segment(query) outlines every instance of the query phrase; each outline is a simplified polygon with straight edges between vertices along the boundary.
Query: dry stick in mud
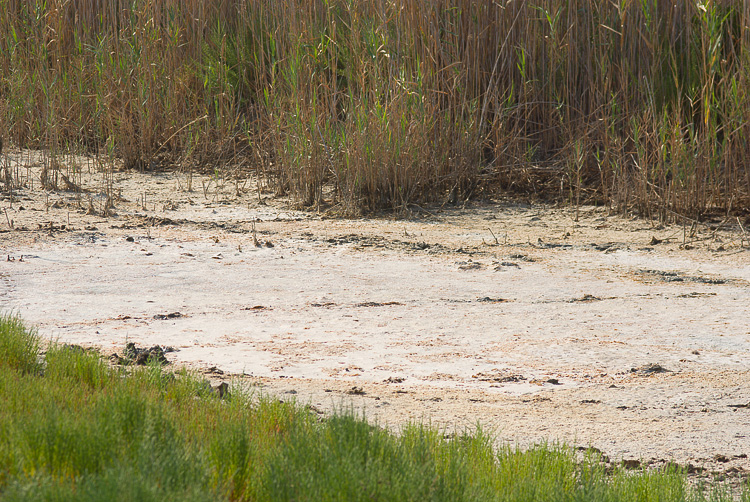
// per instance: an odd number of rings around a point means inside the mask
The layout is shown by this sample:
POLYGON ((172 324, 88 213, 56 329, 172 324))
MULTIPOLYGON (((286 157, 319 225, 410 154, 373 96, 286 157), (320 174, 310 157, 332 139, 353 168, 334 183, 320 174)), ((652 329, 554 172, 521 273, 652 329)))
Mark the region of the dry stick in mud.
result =
POLYGON ((740 217, 737 217, 737 221, 740 228, 743 234, 743 236, 741 240, 741 247, 744 247, 745 242, 748 242, 748 246, 750 246, 750 238, 748 238, 747 233, 739 218, 740 217))

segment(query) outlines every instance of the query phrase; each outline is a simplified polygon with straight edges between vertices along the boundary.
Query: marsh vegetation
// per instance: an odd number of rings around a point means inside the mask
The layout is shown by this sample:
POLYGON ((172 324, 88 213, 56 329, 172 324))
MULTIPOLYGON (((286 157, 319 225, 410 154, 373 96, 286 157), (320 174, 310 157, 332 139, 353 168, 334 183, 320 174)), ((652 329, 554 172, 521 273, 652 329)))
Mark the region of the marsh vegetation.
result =
MULTIPOLYGON (((95 155, 102 171, 114 168, 204 170, 228 180, 258 179, 258 190, 290 195, 302 206, 338 205, 343 215, 379 209, 400 209, 427 201, 448 202, 508 191, 577 204, 588 200, 663 220, 747 211, 750 194, 750 121, 748 8, 732 1, 608 2, 528 0, 492 3, 457 0, 391 2, 384 0, 341 1, 133 0, 113 2, 86 0, 36 2, 0 1, 0 129, 8 146, 49 148, 48 175, 42 182, 56 186, 59 172, 74 184, 76 167, 63 159, 67 151, 95 155)), ((5 172, 5 184, 13 183, 13 173, 5 172)))

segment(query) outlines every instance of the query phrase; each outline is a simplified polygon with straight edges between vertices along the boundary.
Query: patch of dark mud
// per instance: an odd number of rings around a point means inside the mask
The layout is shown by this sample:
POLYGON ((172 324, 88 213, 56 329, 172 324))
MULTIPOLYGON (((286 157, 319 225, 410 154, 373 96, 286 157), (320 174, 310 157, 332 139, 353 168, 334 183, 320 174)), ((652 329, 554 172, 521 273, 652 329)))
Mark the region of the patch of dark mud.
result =
POLYGON ((717 285, 736 284, 745 281, 740 281, 736 279, 731 279, 706 276, 693 276, 677 271, 669 271, 649 269, 639 269, 634 273, 643 280, 655 282, 678 283, 695 283, 713 285, 717 285))
POLYGON ((630 248, 627 244, 619 242, 609 242, 601 244, 591 243, 590 246, 595 250, 602 252, 609 253, 620 250, 629 250, 630 248))
POLYGON ((405 304, 396 301, 382 302, 374 302, 370 301, 368 302, 364 302, 355 304, 355 307, 372 307, 393 306, 401 306, 405 304))
POLYGON ((471 377, 479 381, 483 381, 497 383, 510 383, 523 381, 527 379, 523 375, 517 374, 503 370, 495 369, 489 371, 476 373, 471 377))
POLYGON ((494 265, 493 270, 496 271, 502 271, 511 268, 521 269, 521 266, 514 262, 504 261, 502 262, 494 262, 493 265, 494 265))
POLYGON ((391 384, 395 384, 402 383, 405 381, 405 377, 396 377, 392 376, 382 381, 385 383, 391 384))
POLYGON ((153 316, 153 319, 158 320, 165 320, 186 317, 185 315, 179 312, 171 312, 173 313, 162 314, 158 314, 153 316))
POLYGON ((693 292, 689 293, 678 295, 678 298, 702 298, 707 297, 716 296, 716 292, 693 292))
MULTIPOLYGON (((109 225, 113 229, 123 229, 128 230, 168 226, 189 226, 197 229, 206 230, 220 230, 231 233, 248 233, 252 232, 252 223, 242 222, 198 222, 186 219, 174 219, 166 217, 148 216, 136 215, 131 217, 127 223, 123 223, 119 225, 109 225)), ((258 231, 255 233, 269 233, 266 231, 258 231)))
POLYGON ((639 367, 630 369, 630 373, 649 376, 650 375, 664 373, 671 373, 672 370, 667 369, 657 363, 651 363, 639 367))
POLYGON ((548 250, 551 249, 573 249, 574 245, 570 244, 558 243, 554 243, 544 242, 540 237, 536 244, 530 243, 529 244, 532 248, 548 250))
POLYGON ((513 260, 518 260, 531 263, 533 262, 537 262, 539 260, 537 259, 521 253, 515 253, 507 256, 508 259, 513 260))
POLYGON ((581 297, 571 299, 566 302, 571 303, 588 303, 600 301, 607 299, 613 299, 611 298, 603 298, 588 294, 586 294, 581 297))
POLYGON ((473 254, 479 254, 479 251, 471 250, 467 250, 463 248, 453 249, 438 243, 416 242, 410 242, 393 239, 389 239, 379 236, 369 236, 352 234, 322 239, 323 241, 334 246, 351 244, 363 248, 383 249, 410 252, 423 252, 429 254, 443 254, 450 253, 473 254))
POLYGON ((311 308, 312 307, 321 308, 329 308, 337 305, 333 302, 323 302, 321 303, 310 303, 311 308))
POLYGON ((509 302, 510 300, 505 299, 501 298, 483 297, 477 299, 477 302, 484 303, 500 303, 509 302))
POLYGON ((456 262, 459 270, 465 271, 476 270, 480 270, 484 268, 484 264, 470 260, 468 261, 462 261, 456 262))
POLYGON ((129 222, 120 224, 110 225, 110 229, 134 229, 158 226, 172 226, 188 224, 193 222, 182 219, 173 219, 165 217, 147 216, 149 217, 139 216, 132 216, 129 222))

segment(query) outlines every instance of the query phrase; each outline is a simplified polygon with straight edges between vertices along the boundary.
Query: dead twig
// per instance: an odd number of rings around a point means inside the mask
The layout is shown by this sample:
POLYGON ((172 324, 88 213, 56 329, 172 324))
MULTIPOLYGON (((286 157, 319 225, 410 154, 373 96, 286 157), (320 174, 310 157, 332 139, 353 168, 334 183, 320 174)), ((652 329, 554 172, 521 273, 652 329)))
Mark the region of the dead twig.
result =
POLYGON ((488 226, 488 230, 494 238, 496 246, 497 245, 499 245, 499 241, 498 239, 492 230, 488 226))
POLYGON ((739 218, 740 217, 736 217, 739 226, 743 234, 743 236, 741 240, 741 247, 744 247, 746 241, 747 243, 748 241, 748 245, 750 248, 750 237, 749 239, 746 231, 739 218))

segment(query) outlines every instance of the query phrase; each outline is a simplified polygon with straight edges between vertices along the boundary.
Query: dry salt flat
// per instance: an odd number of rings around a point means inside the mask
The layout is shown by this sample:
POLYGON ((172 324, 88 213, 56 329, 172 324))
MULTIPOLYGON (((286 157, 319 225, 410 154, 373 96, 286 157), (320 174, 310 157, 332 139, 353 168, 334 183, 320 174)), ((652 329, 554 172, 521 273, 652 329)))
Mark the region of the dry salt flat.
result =
POLYGON ((395 428, 416 419, 446 428, 446 435, 481 424, 503 443, 525 445, 541 441, 561 441, 599 449, 611 458, 658 463, 668 460, 742 477, 750 465, 750 244, 739 225, 724 217, 704 224, 666 226, 589 207, 576 210, 499 201, 448 208, 414 208, 411 218, 331 219, 323 212, 299 212, 253 191, 240 195, 218 184, 192 192, 185 189, 185 175, 118 173, 114 182, 118 195, 113 214, 102 215, 101 177, 95 172, 78 180, 78 193, 24 188, 2 201, 8 216, 0 234, 0 304, 39 328, 44 338, 100 348, 105 354, 121 352, 126 342, 175 348, 166 356, 174 363, 287 400, 293 399, 323 413, 349 405, 381 424, 395 428))

